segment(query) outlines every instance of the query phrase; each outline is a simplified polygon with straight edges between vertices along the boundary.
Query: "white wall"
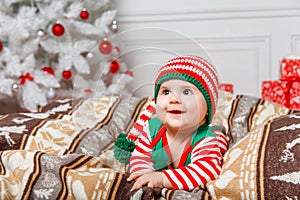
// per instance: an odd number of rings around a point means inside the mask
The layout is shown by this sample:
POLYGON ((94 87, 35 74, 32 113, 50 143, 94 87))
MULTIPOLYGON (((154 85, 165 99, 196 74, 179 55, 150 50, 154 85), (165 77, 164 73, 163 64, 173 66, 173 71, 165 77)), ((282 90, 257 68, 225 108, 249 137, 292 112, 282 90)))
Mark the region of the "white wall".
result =
POLYGON ((222 82, 233 83, 235 93, 260 96, 262 80, 279 79, 279 62, 282 57, 289 55, 300 55, 300 0, 209 0, 125 0, 114 0, 114 6, 118 11, 119 33, 115 37, 121 39, 122 43, 121 48, 123 57, 128 65, 135 74, 135 78, 131 86, 134 95, 147 96, 152 95, 153 83, 156 71, 166 60, 178 54, 194 54, 201 55, 212 61, 219 70, 222 82))

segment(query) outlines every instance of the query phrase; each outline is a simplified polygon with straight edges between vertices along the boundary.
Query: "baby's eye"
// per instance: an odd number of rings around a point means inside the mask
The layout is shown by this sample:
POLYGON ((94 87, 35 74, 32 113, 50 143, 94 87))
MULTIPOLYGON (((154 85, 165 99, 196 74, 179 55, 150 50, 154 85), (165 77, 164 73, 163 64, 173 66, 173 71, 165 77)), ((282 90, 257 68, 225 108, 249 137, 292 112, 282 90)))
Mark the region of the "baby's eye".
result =
POLYGON ((189 95, 193 94, 192 90, 190 89, 185 89, 183 92, 184 95, 189 95))
POLYGON ((163 96, 164 95, 166 95, 170 94, 170 91, 165 89, 165 90, 162 91, 163 96))

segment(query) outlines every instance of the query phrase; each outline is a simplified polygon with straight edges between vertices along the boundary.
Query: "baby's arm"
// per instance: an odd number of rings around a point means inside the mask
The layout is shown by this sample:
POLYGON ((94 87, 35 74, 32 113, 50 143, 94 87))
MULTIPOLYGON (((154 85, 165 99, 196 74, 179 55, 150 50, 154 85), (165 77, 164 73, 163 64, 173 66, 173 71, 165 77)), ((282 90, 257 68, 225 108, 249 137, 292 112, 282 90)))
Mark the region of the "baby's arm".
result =
POLYGON ((220 173, 221 169, 221 164, 222 158, 216 137, 206 137, 197 143, 192 151, 191 162, 188 166, 184 166, 177 169, 170 169, 162 171, 173 185, 173 189, 179 189, 190 190, 208 182, 208 181, 216 179, 220 173))
MULTIPOLYGON (((146 173, 145 173, 139 176, 138 177, 131 190, 137 189, 143 187, 141 186, 146 186, 154 188, 168 188, 172 189, 173 187, 172 183, 169 180, 165 175, 163 172, 157 171, 152 171, 154 172, 146 173)), ((133 173, 132 175, 134 175, 133 173)))
POLYGON ((148 125, 148 123, 143 126, 140 136, 138 139, 135 150, 132 153, 130 161, 130 175, 128 179, 126 180, 130 181, 136 179, 142 175, 145 174, 150 173, 154 171, 154 168, 152 160, 152 151, 150 137, 148 125))
POLYGON ((227 152, 228 148, 228 142, 226 136, 226 131, 225 127, 220 124, 222 123, 215 123, 215 125, 214 123, 212 127, 211 125, 211 130, 216 133, 216 136, 220 150, 221 154, 223 155, 227 152))
POLYGON ((136 181, 133 186, 131 190, 137 189, 142 187, 143 186, 153 187, 158 187, 163 188, 161 187, 172 188, 172 184, 162 171, 161 172, 155 171, 152 160, 152 150, 149 131, 147 125, 143 127, 143 131, 139 139, 135 149, 132 154, 130 161, 130 175, 127 180, 129 181, 134 180, 136 181))
POLYGON ((130 161, 130 174, 137 173, 142 173, 144 172, 148 173, 154 171, 154 169, 152 159, 152 153, 151 142, 149 138, 149 134, 148 127, 144 126, 143 130, 139 138, 135 149, 132 153, 130 161))

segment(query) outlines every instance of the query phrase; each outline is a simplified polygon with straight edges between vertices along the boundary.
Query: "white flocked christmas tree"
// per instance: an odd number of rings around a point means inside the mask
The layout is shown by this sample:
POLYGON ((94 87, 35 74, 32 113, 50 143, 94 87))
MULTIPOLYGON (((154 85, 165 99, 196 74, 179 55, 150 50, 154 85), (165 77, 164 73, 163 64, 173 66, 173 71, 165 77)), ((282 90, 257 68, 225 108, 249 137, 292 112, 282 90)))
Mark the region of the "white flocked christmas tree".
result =
POLYGON ((43 106, 53 99, 69 97, 78 98, 91 96, 114 95, 126 96, 130 94, 126 89, 126 85, 133 79, 133 75, 122 60, 120 56, 120 48, 112 35, 117 34, 118 29, 117 18, 117 11, 110 7, 110 0, 0 0, 0 98, 17 98, 21 106, 28 111, 35 111, 38 107, 43 106))

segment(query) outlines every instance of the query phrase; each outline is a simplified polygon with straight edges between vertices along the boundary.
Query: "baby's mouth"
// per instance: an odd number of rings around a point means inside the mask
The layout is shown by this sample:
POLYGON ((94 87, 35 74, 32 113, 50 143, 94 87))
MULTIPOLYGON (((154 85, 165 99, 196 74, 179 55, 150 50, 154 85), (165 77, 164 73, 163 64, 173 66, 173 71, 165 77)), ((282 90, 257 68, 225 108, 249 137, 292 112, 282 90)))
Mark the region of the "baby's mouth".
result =
POLYGON ((167 112, 170 112, 168 113, 175 114, 182 114, 183 112, 179 110, 171 110, 167 112))

